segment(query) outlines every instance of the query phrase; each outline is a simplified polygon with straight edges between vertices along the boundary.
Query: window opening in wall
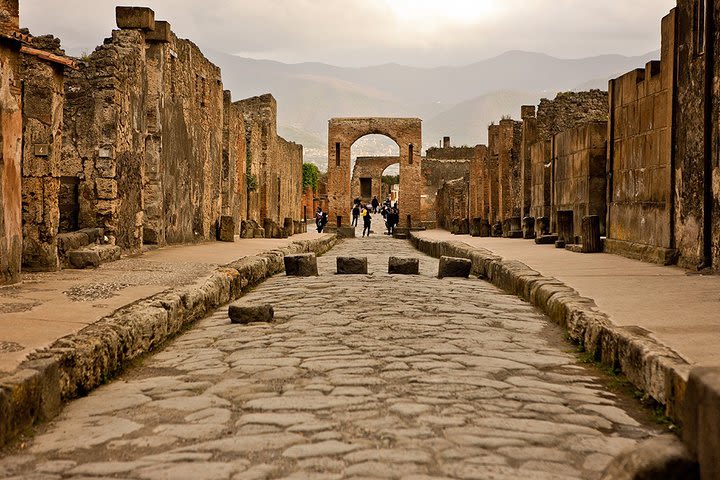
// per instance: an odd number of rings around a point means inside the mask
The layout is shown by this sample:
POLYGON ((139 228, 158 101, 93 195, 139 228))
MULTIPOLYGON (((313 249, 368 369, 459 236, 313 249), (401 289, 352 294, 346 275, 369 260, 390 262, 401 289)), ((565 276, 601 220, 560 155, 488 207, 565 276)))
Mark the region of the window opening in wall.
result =
POLYGON ((693 8, 693 22, 694 42, 694 51, 695 55, 702 55, 705 51, 705 45, 706 15, 706 6, 705 4, 706 0, 695 0, 693 8))
POLYGON ((59 233, 66 233, 78 230, 79 226, 79 178, 75 177, 60 177, 60 189, 58 198, 60 218, 59 227, 59 233))
POLYGON ((413 144, 409 144, 409 164, 413 164, 413 160, 414 148, 413 144))
POLYGON ((335 158, 336 166, 340 166, 340 144, 338 141, 335 145, 335 158))

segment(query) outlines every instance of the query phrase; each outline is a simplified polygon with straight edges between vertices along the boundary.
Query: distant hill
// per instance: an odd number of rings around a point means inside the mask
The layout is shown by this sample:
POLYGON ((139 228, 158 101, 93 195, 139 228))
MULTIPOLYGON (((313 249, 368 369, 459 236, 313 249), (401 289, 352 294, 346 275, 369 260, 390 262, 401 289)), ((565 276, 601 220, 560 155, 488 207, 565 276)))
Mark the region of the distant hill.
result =
POLYGON ((306 159, 326 168, 327 119, 343 116, 418 116, 424 120, 424 146, 435 145, 442 136, 451 135, 454 145, 485 143, 487 125, 505 115, 519 116, 519 105, 537 103, 541 97, 551 98, 559 91, 607 88, 607 79, 644 65, 647 61, 659 58, 659 51, 636 57, 610 55, 568 60, 537 53, 512 51, 490 59, 459 67, 420 68, 391 64, 359 68, 347 68, 317 63, 286 64, 273 61, 249 59, 220 53, 209 53, 209 57, 222 68, 225 88, 231 90, 235 100, 269 92, 278 100, 279 129, 282 136, 306 146, 306 159))

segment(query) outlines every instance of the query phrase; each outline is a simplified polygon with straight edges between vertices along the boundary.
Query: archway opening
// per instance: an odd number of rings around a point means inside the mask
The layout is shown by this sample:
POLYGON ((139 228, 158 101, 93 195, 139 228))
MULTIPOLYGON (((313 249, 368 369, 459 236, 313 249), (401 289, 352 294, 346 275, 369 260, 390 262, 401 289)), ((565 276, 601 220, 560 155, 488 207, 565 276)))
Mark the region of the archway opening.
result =
POLYGON ((381 190, 381 201, 390 200, 392 205, 395 205, 398 201, 399 197, 400 179, 400 166, 399 162, 394 164, 390 165, 382 172, 381 179, 382 183, 381 190))
POLYGON ((379 134, 369 134, 361 137, 351 145, 351 176, 350 180, 353 199, 359 199, 364 203, 371 203, 375 197, 381 203, 385 197, 385 190, 389 193, 389 189, 384 187, 382 176, 389 165, 394 164, 395 168, 390 170, 389 175, 397 175, 399 171, 400 148, 396 142, 387 136, 379 134))

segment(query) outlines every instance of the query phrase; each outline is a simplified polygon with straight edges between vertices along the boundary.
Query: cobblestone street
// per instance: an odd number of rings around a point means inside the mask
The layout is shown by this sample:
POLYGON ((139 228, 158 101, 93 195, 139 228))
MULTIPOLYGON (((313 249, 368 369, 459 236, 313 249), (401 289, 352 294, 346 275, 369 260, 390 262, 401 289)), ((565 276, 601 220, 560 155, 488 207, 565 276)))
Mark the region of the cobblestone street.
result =
POLYGON ((225 306, 117 380, 68 405, 58 419, 40 428, 36 436, 0 461, 0 477, 29 479, 108 478, 171 480, 311 478, 486 479, 596 479, 614 455, 658 430, 622 406, 630 403, 605 390, 595 372, 579 364, 561 333, 531 306, 478 279, 436 279, 438 261, 414 251, 408 242, 375 235, 344 241, 319 260, 320 277, 307 278, 273 277, 242 300, 275 305, 275 324, 230 325, 225 306), (369 276, 335 276, 335 257, 340 255, 369 256, 369 276), (389 255, 420 257, 421 276, 389 276, 386 269, 389 255))

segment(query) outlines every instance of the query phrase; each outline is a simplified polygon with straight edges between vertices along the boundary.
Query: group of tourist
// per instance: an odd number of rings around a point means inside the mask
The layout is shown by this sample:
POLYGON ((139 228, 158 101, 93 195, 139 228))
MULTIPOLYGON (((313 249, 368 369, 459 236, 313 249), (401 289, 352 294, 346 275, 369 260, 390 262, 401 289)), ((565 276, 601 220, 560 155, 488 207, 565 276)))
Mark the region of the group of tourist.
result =
MULTIPOLYGON (((363 204, 359 197, 354 200, 351 212, 352 216, 351 226, 357 227, 360 218, 362 217, 363 223, 363 230, 362 237, 370 236, 372 220, 372 214, 380 213, 385 221, 388 235, 392 235, 399 222, 399 210, 397 202, 393 205, 389 195, 381 207, 379 201, 375 195, 370 204, 363 204)), ((328 220, 326 212, 323 212, 321 207, 318 207, 315 217, 316 228, 318 233, 322 233, 328 220)))

